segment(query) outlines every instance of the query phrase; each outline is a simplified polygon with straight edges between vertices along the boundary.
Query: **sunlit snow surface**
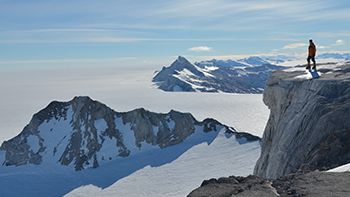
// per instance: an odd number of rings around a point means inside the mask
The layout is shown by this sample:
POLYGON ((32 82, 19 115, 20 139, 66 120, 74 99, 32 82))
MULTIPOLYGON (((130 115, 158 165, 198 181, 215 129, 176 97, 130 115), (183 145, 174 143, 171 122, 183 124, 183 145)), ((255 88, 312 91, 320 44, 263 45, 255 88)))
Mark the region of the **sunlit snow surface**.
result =
POLYGON ((327 171, 330 172, 350 172, 350 163, 348 164, 347 164, 334 168, 330 170, 327 171))
POLYGON ((232 175, 238 175, 245 176, 252 173, 257 159, 260 152, 260 146, 257 142, 240 145, 232 136, 229 141, 224 133, 220 133, 218 137, 209 145, 205 143, 200 144, 192 148, 183 154, 173 162, 157 167, 148 166, 118 181, 112 185, 104 189, 91 185, 83 186, 72 191, 66 196, 126 196, 130 197, 149 196, 155 197, 170 196, 186 196, 195 188, 199 187, 201 183, 204 179, 217 178, 232 175))
POLYGON ((0 90, 1 94, 0 111, 0 142, 13 137, 18 134, 29 121, 32 115, 45 107, 53 100, 66 101, 70 100, 75 96, 86 95, 105 104, 113 109, 117 111, 128 111, 136 108, 143 107, 151 111, 167 113, 172 109, 183 112, 190 112, 199 120, 210 117, 216 119, 222 123, 234 127, 240 131, 246 131, 261 137, 268 117, 269 112, 262 100, 262 95, 253 95, 247 94, 243 95, 222 93, 178 92, 164 92, 152 86, 151 80, 157 67, 151 68, 146 68, 140 67, 132 68, 116 67, 111 68, 76 68, 61 70, 57 69, 25 70, 16 70, 8 71, 4 70, 0 72, 0 90))
MULTIPOLYGON (((136 196, 185 196, 195 188, 199 186, 204 179, 234 175, 247 175, 252 173, 256 161, 260 153, 260 143, 256 142, 240 144, 233 135, 229 135, 222 130, 219 132, 212 132, 208 133, 196 132, 180 144, 163 149, 153 149, 145 153, 133 155, 129 157, 119 159, 106 163, 95 169, 90 168, 78 172, 69 167, 65 167, 58 164, 49 163, 45 163, 41 165, 28 165, 16 167, 10 166, 0 168, 0 181, 1 195, 6 196, 61 196, 65 194, 68 196, 136 196)), ((3 152, 0 152, 0 159, 3 160, 3 152)))

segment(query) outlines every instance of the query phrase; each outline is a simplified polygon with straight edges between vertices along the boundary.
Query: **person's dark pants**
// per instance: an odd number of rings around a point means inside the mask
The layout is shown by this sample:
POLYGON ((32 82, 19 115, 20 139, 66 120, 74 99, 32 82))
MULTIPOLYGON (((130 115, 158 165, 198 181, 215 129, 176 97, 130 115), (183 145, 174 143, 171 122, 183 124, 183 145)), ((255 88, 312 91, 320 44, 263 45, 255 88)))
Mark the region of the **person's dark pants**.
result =
POLYGON ((307 60, 308 64, 306 68, 306 69, 310 69, 310 60, 314 61, 313 62, 313 68, 311 69, 316 69, 316 65, 315 56, 308 56, 307 60))

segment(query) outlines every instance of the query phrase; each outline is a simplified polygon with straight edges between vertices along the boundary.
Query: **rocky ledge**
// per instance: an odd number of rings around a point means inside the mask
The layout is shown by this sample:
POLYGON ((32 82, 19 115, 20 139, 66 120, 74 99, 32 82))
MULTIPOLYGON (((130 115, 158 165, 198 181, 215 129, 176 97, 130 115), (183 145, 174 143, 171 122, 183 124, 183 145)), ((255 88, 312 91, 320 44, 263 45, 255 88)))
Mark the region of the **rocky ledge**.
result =
POLYGON ((286 196, 297 197, 301 196, 334 197, 342 197, 349 196, 350 190, 348 186, 350 183, 350 172, 339 173, 335 172, 323 172, 315 171, 308 173, 297 173, 288 175, 272 181, 268 181, 256 176, 238 177, 231 176, 231 177, 207 180, 202 183, 201 187, 191 192, 187 197, 232 197, 230 196, 249 197, 255 196, 260 197, 275 197, 279 196, 282 197, 286 196))

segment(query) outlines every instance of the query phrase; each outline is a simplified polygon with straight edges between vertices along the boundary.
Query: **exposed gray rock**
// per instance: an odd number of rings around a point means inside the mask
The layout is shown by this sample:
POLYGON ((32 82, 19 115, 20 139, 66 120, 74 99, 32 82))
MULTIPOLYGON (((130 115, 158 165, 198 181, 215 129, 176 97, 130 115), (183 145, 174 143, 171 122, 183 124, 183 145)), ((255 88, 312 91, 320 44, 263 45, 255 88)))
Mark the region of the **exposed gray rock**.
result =
POLYGON ((302 173, 298 173, 292 174, 285 176, 273 181, 272 187, 276 188, 278 193, 281 197, 285 196, 302 197, 300 196, 319 197, 348 197, 350 194, 350 190, 349 186, 350 182, 350 172, 336 173, 314 171, 306 174, 302 173))
POLYGON ((105 105, 88 97, 76 97, 68 102, 59 102, 55 101, 49 104, 46 108, 35 114, 30 122, 19 135, 5 142, 1 145, 0 150, 5 152, 5 160, 3 165, 8 166, 17 166, 27 164, 40 164, 45 160, 53 161, 62 165, 71 166, 76 170, 81 170, 90 167, 95 168, 99 166, 101 162, 107 161, 119 157, 127 157, 134 152, 134 154, 143 150, 143 146, 150 145, 160 148, 164 148, 181 143, 195 132, 201 132, 204 134, 210 132, 219 132, 222 128, 227 132, 236 135, 237 141, 256 141, 261 139, 246 133, 238 133, 232 128, 226 126, 213 119, 206 119, 201 122, 197 121, 190 113, 181 113, 173 110, 166 114, 150 112, 142 108, 127 112, 122 113, 116 112, 105 105))
POLYGON ((336 167, 343 164, 350 163, 350 67, 348 63, 338 67, 332 64, 318 66, 319 71, 323 73, 321 78, 310 80, 295 77, 305 74, 305 71, 277 71, 273 72, 267 83, 267 86, 264 92, 264 102, 270 109, 270 116, 263 136, 262 145, 262 152, 255 168, 254 174, 265 178, 274 179, 298 170, 313 170, 317 169, 324 170, 336 167))
POLYGON ((271 197, 278 196, 275 189, 271 185, 272 183, 261 178, 256 176, 240 177, 231 176, 226 178, 225 177, 217 179, 204 180, 200 187, 191 192, 187 197, 229 197, 233 196, 248 197, 256 196, 261 197, 271 197))
POLYGON ((303 196, 308 197, 348 197, 350 193, 349 183, 350 185, 350 172, 338 173, 322 172, 316 171, 304 174, 302 173, 291 174, 272 181, 269 181, 256 176, 240 177, 236 177, 232 176, 227 178, 211 179, 203 182, 201 186, 190 193, 187 197, 230 197, 234 196, 241 197, 272 197, 276 196, 285 197, 299 197, 303 196))
POLYGON ((273 65, 267 61, 257 57, 252 57, 240 60, 240 61, 229 60, 225 61, 221 60, 214 60, 199 62, 192 64, 183 57, 179 56, 169 67, 163 67, 161 71, 154 76, 153 81, 159 88, 165 91, 187 91, 216 92, 223 91, 221 92, 240 93, 262 93, 267 79, 271 71, 283 69, 284 67, 273 65), (208 69, 209 66, 215 69, 208 69))

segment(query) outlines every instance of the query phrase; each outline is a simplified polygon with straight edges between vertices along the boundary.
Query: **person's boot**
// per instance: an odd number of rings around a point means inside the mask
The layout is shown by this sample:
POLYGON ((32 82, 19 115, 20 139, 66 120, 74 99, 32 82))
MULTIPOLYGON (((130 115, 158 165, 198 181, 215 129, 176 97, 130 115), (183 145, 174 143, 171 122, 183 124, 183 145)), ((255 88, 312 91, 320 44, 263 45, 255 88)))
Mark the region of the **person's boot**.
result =
POLYGON ((316 64, 314 64, 312 68, 314 70, 316 70, 316 64))
POLYGON ((308 70, 310 69, 310 65, 309 63, 306 67, 307 71, 308 70))

